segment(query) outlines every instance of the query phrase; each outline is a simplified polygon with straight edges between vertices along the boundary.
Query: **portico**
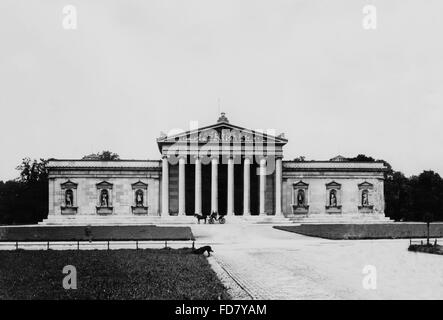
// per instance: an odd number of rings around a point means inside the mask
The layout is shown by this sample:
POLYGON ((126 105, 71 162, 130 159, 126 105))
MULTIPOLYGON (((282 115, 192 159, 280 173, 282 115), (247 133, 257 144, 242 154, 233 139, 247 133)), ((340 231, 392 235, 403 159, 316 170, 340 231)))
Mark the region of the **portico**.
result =
POLYGON ((215 125, 175 135, 161 137, 157 140, 162 156, 162 216, 179 215, 208 214, 215 212, 225 215, 281 215, 282 163, 282 148, 288 141, 281 136, 275 136, 231 125, 223 113, 215 125))

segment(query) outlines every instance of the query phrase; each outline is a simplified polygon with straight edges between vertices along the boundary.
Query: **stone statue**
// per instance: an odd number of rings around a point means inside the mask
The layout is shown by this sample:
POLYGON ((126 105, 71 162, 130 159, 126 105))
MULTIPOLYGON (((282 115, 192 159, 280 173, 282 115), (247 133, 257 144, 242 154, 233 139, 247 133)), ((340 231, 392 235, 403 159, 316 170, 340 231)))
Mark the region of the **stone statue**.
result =
POLYGON ((101 193, 101 206, 103 207, 107 207, 109 206, 108 195, 108 191, 106 190, 102 190, 101 193))
POLYGON ((362 205, 365 206, 369 206, 369 204, 368 191, 366 190, 365 189, 362 193, 362 205))
POLYGON ((298 189, 297 198, 297 205, 300 206, 304 206, 304 201, 305 203, 304 199, 305 197, 304 190, 300 189, 299 191, 298 189))
POLYGON ((65 194, 65 203, 66 207, 72 207, 73 205, 73 194, 72 190, 67 190, 65 194))
POLYGON ((136 206, 139 207, 143 207, 143 192, 140 190, 139 189, 136 193, 136 206))
POLYGON ((336 207, 337 205, 337 201, 336 194, 335 190, 331 190, 330 195, 330 206, 332 207, 336 207))

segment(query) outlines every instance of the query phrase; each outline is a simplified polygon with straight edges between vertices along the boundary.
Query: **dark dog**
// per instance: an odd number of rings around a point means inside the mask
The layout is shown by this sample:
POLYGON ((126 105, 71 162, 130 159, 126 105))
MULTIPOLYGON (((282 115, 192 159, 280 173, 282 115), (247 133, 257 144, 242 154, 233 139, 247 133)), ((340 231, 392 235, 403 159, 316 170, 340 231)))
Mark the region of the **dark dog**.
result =
POLYGON ((206 225, 207 217, 208 216, 204 215, 194 214, 194 217, 196 217, 198 221, 198 224, 200 224, 200 220, 204 220, 204 221, 206 225))
POLYGON ((210 247, 212 246, 204 246, 197 249, 194 249, 193 252, 195 254, 204 254, 206 252, 208 253, 208 257, 210 256, 210 252, 213 252, 212 248, 210 247))

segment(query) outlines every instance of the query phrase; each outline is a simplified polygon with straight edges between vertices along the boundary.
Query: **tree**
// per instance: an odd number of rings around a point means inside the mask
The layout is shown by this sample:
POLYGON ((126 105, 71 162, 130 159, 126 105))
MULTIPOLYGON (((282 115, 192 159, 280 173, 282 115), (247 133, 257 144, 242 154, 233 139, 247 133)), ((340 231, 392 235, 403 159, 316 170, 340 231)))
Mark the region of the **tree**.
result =
POLYGON ((48 174, 46 167, 48 161, 44 159, 40 159, 40 161, 34 160, 29 159, 31 158, 24 158, 21 163, 16 169, 20 171, 20 177, 19 179, 21 182, 30 184, 35 183, 42 181, 46 182, 48 174))
POLYGON ((109 161, 120 160, 120 159, 119 155, 110 151, 103 151, 100 153, 92 154, 84 156, 82 159, 87 160, 96 160, 109 161))
POLYGON ((100 160, 110 161, 111 160, 120 160, 120 158, 118 154, 110 152, 111 151, 102 151, 102 152, 98 154, 100 160))
POLYGON ((385 212, 388 217, 397 221, 401 220, 406 218, 409 212, 411 195, 409 181, 409 179, 403 175, 405 174, 395 171, 391 174, 388 174, 385 180, 385 212))
POLYGON ((363 154, 358 154, 357 156, 352 158, 348 158, 348 161, 357 162, 375 162, 376 160, 374 158, 367 156, 363 154))
POLYGON ((423 221, 424 214, 431 214, 435 219, 440 221, 443 220, 443 180, 440 175, 432 171, 424 171, 418 176, 414 176, 410 178, 411 196, 411 204, 409 209, 411 213, 411 217, 416 221, 423 221))
POLYGON ((21 223, 37 223, 46 217, 48 212, 48 173, 46 168, 47 160, 41 159, 38 161, 25 158, 17 168, 21 172, 18 179, 0 183, 0 223, 14 224, 21 223))

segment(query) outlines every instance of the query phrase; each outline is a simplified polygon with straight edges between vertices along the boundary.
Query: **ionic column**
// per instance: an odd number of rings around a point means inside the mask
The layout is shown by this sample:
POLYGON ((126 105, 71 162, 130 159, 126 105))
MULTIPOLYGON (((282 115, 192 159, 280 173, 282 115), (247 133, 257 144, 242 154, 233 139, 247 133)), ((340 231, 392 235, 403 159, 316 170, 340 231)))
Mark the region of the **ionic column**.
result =
POLYGON ((202 179, 201 172, 201 160, 197 157, 195 160, 195 213, 198 214, 202 214, 201 206, 202 202, 202 191, 201 187, 202 187, 201 183, 202 179))
POLYGON ((218 212, 218 159, 214 157, 211 161, 211 213, 214 212, 218 212))
POLYGON ((265 197, 266 167, 266 162, 265 158, 260 160, 259 179, 259 214, 265 214, 265 197))
POLYGON ((179 207, 178 214, 180 215, 184 215, 186 214, 185 209, 185 162, 186 164, 185 158, 181 157, 180 159, 179 157, 179 192, 178 190, 179 196, 179 207))
POLYGON ((233 215, 234 213, 234 161, 231 157, 228 160, 228 180, 227 187, 228 191, 227 198, 227 215, 233 215))
POLYGON ((250 160, 249 158, 245 158, 244 163, 244 175, 243 180, 244 178, 243 187, 244 185, 243 192, 243 200, 244 198, 243 207, 243 215, 250 215, 250 160))
POLYGON ((276 204, 275 211, 275 215, 282 215, 281 204, 282 200, 281 198, 282 178, 282 159, 277 157, 276 161, 275 182, 276 183, 275 188, 275 200, 276 204))
POLYGON ((162 216, 168 216, 169 214, 169 168, 168 159, 165 155, 162 159, 162 216))

